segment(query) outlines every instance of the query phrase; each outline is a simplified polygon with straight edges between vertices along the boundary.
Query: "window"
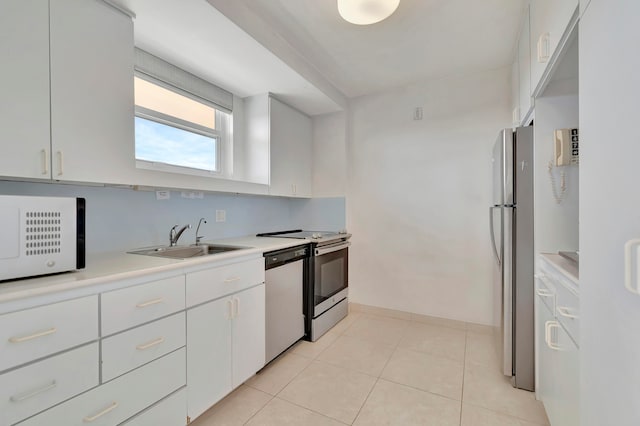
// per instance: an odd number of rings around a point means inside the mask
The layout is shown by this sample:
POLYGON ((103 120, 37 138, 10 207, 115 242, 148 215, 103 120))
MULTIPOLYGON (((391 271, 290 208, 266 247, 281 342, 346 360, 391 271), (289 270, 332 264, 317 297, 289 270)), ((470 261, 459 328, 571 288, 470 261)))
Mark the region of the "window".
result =
POLYGON ((135 98, 135 155, 137 167, 161 171, 203 176, 225 177, 231 173, 231 162, 223 160, 232 154, 231 143, 231 112, 233 100, 232 94, 160 59, 136 48, 136 70, 134 78, 135 98))

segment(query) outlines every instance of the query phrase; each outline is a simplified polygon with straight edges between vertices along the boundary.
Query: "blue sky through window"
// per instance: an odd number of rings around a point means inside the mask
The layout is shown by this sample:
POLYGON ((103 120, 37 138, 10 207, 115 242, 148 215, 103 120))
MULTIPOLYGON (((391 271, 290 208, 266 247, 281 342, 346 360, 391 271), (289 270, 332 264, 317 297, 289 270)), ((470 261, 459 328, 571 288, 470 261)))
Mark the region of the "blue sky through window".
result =
POLYGON ((135 117, 135 141, 136 159, 154 162, 160 162, 180 166, 212 171, 216 171, 216 138, 201 135, 159 123, 139 117, 135 117))

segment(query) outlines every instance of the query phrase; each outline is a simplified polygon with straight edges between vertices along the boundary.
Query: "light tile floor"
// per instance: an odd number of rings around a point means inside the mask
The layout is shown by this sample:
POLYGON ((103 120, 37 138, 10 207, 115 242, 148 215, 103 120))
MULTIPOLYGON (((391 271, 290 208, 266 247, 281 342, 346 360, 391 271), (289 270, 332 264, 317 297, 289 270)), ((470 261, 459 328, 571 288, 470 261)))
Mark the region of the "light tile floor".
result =
POLYGON ((195 426, 234 425, 296 425, 305 426, 340 425, 526 426, 549 425, 542 403, 535 400, 534 394, 513 388, 499 370, 491 335, 482 327, 467 329, 434 323, 428 323, 357 312, 351 314, 315 343, 301 341, 191 424, 195 426))

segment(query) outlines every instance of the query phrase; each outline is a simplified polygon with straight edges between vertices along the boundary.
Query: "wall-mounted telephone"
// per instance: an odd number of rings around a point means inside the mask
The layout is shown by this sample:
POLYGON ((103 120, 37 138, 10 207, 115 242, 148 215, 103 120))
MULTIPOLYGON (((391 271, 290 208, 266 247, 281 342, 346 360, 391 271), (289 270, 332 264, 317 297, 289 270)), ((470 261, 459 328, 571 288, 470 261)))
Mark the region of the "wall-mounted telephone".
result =
POLYGON ((554 157, 556 166, 577 165, 579 164, 579 130, 575 128, 573 129, 555 129, 555 153, 554 157))

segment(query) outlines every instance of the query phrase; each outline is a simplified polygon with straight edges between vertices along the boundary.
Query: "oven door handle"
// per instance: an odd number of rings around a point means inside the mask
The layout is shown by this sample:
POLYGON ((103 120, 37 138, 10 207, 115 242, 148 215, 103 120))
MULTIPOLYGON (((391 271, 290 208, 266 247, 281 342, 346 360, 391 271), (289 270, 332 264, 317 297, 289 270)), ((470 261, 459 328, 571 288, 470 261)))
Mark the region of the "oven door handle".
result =
POLYGON ((344 242, 339 244, 322 247, 317 247, 314 252, 315 256, 319 256, 337 251, 344 249, 350 246, 352 244, 349 242, 344 242))

